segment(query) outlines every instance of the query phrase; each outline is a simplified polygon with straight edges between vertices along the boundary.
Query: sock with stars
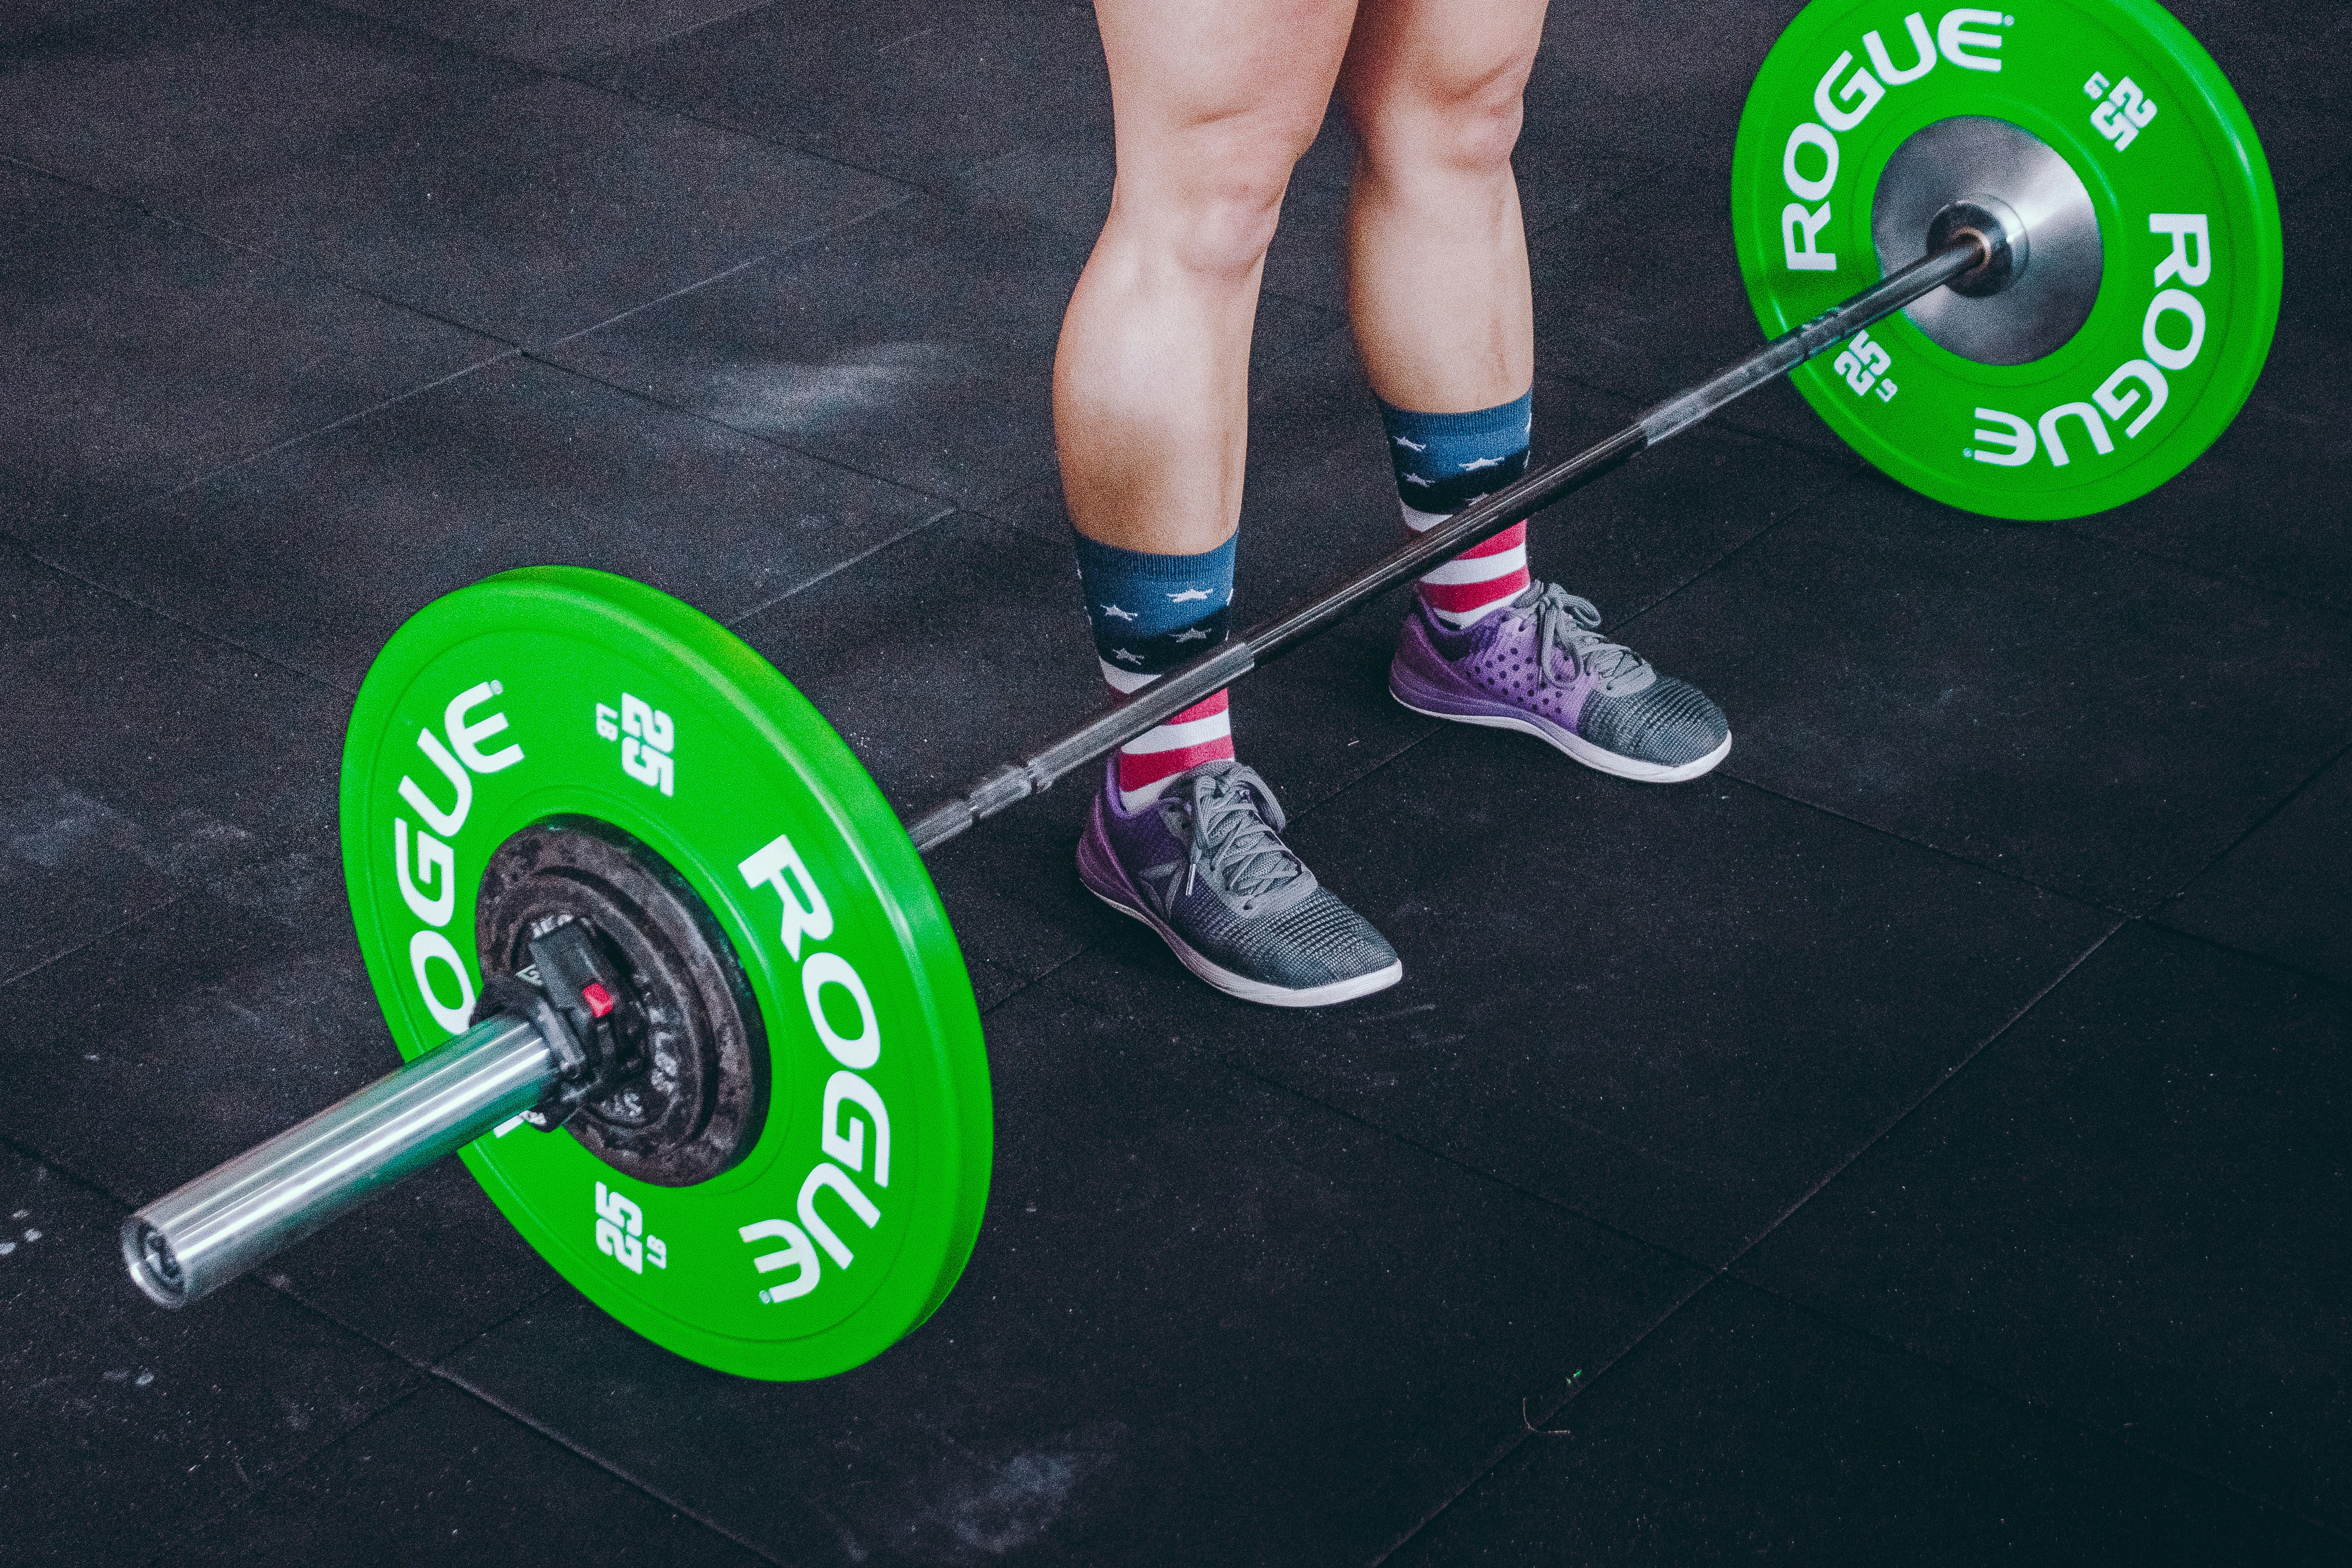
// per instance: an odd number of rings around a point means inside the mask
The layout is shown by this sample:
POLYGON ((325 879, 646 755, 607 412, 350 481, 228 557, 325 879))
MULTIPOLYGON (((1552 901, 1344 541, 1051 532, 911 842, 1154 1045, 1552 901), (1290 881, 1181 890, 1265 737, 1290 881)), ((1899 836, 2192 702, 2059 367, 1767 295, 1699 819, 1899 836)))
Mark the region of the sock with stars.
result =
MULTIPOLYGON (((1528 465, 1532 393, 1485 411, 1435 414, 1408 411, 1380 403, 1406 527, 1416 534, 1436 525, 1479 498, 1521 478, 1528 465)), ((1525 546, 1525 521, 1424 574, 1417 585, 1423 603, 1434 616, 1457 628, 1471 626, 1526 590, 1530 583, 1525 546)))
MULTIPOLYGON (((1173 666, 1219 645, 1227 635, 1233 590, 1235 540, 1199 555, 1170 555, 1128 551, 1097 542, 1076 535, 1079 570, 1104 679, 1121 695, 1139 690, 1173 666)), ((1158 797, 1171 779, 1202 762, 1234 757, 1225 692, 1222 689, 1121 747, 1117 764, 1122 808, 1129 813, 1158 797)))

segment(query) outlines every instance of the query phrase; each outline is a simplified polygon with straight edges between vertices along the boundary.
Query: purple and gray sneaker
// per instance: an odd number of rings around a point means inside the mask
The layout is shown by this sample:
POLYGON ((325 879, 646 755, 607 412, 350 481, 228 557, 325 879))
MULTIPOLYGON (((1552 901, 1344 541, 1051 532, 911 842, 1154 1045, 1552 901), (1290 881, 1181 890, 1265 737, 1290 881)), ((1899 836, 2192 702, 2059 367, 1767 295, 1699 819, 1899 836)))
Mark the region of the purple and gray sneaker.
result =
POLYGON ((1601 616, 1589 601, 1538 581, 1507 605, 1459 631, 1446 626, 1415 600, 1390 671, 1390 689, 1399 703, 1429 716, 1534 733, 1580 763, 1611 774, 1647 782, 1682 782, 1710 772, 1732 746, 1727 721, 1715 703, 1685 680, 1659 675, 1643 658, 1598 634, 1601 616))
POLYGON ((1171 779, 1159 797, 1130 813, 1122 810, 1113 755, 1077 850, 1078 871, 1087 888, 1111 907, 1155 929, 1187 969, 1214 988, 1250 1002, 1304 1008, 1339 1003, 1386 988, 1402 978, 1402 962, 1378 931, 1329 891, 1279 838, 1285 817, 1270 789, 1255 770, 1226 758, 1204 763, 1171 779))

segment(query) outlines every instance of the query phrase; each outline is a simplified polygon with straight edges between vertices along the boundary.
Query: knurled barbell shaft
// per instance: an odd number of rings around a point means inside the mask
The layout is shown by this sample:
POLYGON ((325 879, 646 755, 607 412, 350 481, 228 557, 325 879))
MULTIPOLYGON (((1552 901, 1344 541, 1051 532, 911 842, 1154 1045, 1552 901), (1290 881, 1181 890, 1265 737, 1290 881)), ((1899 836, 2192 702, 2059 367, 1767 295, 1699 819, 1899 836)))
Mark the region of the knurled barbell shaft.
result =
POLYGON ((561 1058, 535 1024, 502 1013, 488 1019, 319 1113, 142 1208, 123 1224, 122 1248, 133 1279, 149 1297, 167 1307, 180 1307, 237 1277, 413 1173, 536 1104, 561 1075, 561 1058))
POLYGON ((1215 648, 1173 668, 1156 682, 1027 757, 987 774, 959 797, 916 819, 908 831, 919 850, 927 851, 1170 718, 1315 635, 1373 597, 1510 527, 1875 322, 1921 299, 1985 261, 1992 247, 1973 231, 1962 230, 1941 248, 1884 279, 1709 378, 1643 412, 1625 427, 1563 461, 1485 497, 1356 574, 1294 605, 1215 648))

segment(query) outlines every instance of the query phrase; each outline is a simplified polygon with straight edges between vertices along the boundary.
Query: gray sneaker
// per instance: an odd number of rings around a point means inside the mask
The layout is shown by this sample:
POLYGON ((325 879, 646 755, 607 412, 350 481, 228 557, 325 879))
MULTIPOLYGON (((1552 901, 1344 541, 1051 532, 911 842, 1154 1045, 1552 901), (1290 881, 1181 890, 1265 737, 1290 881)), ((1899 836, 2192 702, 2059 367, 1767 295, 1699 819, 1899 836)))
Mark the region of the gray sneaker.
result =
POLYGON ((1078 871, 1087 888, 1111 907, 1155 929, 1188 970, 1214 988, 1244 1000, 1278 1006, 1318 1006, 1342 1002, 1386 988, 1402 978, 1402 963, 1388 942, 1321 884, 1278 837, 1286 820, 1273 793, 1255 770, 1226 758, 1203 763, 1171 780, 1160 797, 1130 814, 1121 810, 1113 755, 1077 850, 1078 871))

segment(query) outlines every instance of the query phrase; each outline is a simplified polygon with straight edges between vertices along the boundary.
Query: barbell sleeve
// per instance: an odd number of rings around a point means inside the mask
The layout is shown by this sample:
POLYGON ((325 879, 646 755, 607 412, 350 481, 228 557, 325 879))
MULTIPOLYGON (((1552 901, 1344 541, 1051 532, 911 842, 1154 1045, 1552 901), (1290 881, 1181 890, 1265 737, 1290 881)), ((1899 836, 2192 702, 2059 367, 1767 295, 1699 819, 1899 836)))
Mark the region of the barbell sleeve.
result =
POLYGON ((1706 380, 1655 405, 1612 435, 1563 461, 1493 492, 1413 539, 1364 570, 1295 604, 1216 647, 1171 668, 1162 678, 1019 763, 998 770, 910 825, 908 832, 919 851, 927 851, 1196 703, 1257 666, 1269 662, 1385 591, 1484 542, 1842 342, 1992 259, 1998 241, 1962 228, 1948 242, 1706 380))
POLYGON ((499 1013, 317 1114, 140 1209, 123 1224, 121 1245, 133 1281, 152 1299, 166 1307, 182 1307, 250 1269, 412 1173, 537 1104, 562 1075, 562 1059, 534 1022, 499 1013))

